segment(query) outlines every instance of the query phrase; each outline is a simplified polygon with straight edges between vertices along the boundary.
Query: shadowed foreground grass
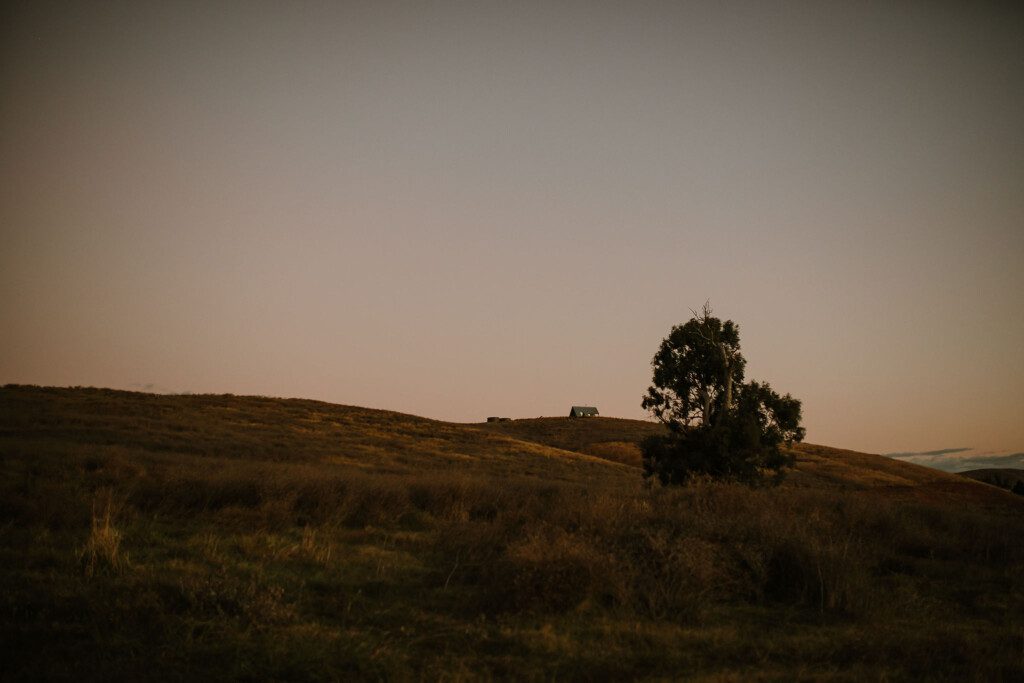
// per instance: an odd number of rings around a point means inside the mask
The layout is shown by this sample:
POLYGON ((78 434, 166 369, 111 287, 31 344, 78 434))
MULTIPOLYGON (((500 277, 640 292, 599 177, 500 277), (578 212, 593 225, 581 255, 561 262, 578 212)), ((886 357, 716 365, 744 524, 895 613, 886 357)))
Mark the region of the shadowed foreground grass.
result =
POLYGON ((93 390, 43 390, 17 387, 0 390, 0 636, 4 678, 87 679, 429 679, 688 678, 718 680, 1020 680, 1024 675, 1024 506, 996 491, 998 506, 954 505, 943 499, 872 496, 860 488, 800 486, 760 490, 710 483, 674 490, 644 487, 635 470, 443 423, 304 402, 228 397, 158 397, 93 390), (330 428, 308 427, 308 416, 319 411, 330 428))

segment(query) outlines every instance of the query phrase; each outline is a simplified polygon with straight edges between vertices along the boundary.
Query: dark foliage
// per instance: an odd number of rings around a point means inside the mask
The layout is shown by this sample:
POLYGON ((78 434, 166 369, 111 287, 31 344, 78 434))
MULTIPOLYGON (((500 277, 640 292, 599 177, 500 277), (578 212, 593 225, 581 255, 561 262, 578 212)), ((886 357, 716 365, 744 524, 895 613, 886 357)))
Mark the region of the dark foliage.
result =
POLYGON ((746 362, 739 351, 739 327, 731 321, 722 322, 717 318, 710 317, 710 309, 705 307, 705 313, 700 317, 696 316, 684 324, 675 326, 663 341, 652 362, 653 382, 641 405, 670 427, 691 425, 710 422, 713 415, 719 412, 725 399, 725 380, 728 376, 737 384, 742 382, 746 362))
POLYGON ((788 394, 781 396, 766 383, 742 382, 746 362, 739 350, 739 331, 736 323, 712 317, 710 308, 706 305, 702 312, 683 325, 674 327, 653 359, 653 383, 641 404, 669 427, 669 435, 648 437, 641 446, 646 477, 656 477, 662 484, 683 484, 698 476, 751 483, 780 480, 784 470, 792 461, 780 448, 802 440, 805 431, 800 425, 802 404, 788 394))

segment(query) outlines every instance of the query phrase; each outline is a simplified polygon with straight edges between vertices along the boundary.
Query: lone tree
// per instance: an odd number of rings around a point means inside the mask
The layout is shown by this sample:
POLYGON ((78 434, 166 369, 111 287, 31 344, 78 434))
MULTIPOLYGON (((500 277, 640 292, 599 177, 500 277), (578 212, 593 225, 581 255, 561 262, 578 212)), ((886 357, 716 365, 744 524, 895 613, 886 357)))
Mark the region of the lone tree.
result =
POLYGON ((802 441, 805 431, 801 426, 801 402, 789 395, 780 396, 766 383, 744 382, 745 360, 740 352, 738 327, 731 319, 724 322, 714 316, 708 303, 688 321, 674 327, 662 343, 652 362, 653 382, 641 404, 668 427, 668 435, 649 437, 642 444, 645 477, 656 477, 664 484, 684 484, 694 477, 703 476, 749 483, 780 480, 785 467, 791 464, 791 457, 782 452, 779 445, 802 441))

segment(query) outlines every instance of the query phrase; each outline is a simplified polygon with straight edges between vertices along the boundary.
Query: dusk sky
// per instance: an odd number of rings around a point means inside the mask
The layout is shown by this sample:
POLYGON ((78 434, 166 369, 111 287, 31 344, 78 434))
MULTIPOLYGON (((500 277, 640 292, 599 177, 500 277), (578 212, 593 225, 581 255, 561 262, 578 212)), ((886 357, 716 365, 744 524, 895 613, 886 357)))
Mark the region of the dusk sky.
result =
POLYGON ((640 418, 653 355, 663 337, 705 302, 739 324, 748 375, 803 400, 807 441, 871 452, 1024 451, 1024 15, 1010 3, 280 2, 37 2, 4 2, 0 23, 0 382, 305 397, 458 421, 567 414, 571 404, 597 405, 604 415, 640 418))

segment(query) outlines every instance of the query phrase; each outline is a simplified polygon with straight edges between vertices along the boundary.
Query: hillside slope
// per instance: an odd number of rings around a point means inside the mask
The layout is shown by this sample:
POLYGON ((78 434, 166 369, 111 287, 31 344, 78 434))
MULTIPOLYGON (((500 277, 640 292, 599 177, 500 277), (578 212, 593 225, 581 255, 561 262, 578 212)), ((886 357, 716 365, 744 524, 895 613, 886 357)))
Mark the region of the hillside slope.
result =
POLYGON ((1021 680, 1020 632, 1024 632, 1024 500, 992 487, 876 456, 801 445, 796 469, 782 487, 761 489, 707 482, 671 489, 643 485, 640 469, 593 456, 621 455, 655 425, 630 420, 544 420, 465 426, 394 413, 311 401, 229 396, 158 396, 103 389, 0 388, 0 632, 4 680, 625 680, 1021 680))
POLYGON ((645 437, 664 433, 664 427, 658 423, 607 417, 574 419, 567 417, 543 417, 537 418, 478 424, 481 429, 492 433, 503 434, 521 440, 539 443, 562 449, 589 454, 638 467, 641 463, 641 456, 638 444, 645 437))
MULTIPOLYGON (((908 499, 969 502, 974 505, 1017 508, 1018 502, 987 486, 982 486, 961 476, 881 456, 811 444, 797 444, 791 451, 795 458, 795 465, 788 475, 783 487, 800 487, 829 490, 860 491, 878 495, 908 499)), ((663 433, 664 427, 654 422, 605 417, 577 419, 565 417, 548 417, 479 424, 478 428, 492 433, 512 436, 517 439, 588 454, 637 467, 641 466, 640 440, 648 436, 663 433)))
MULTIPOLYGON (((370 472, 392 473, 455 468, 461 473, 535 476, 557 481, 634 480, 640 463, 639 441, 664 429, 657 423, 617 418, 572 419, 565 417, 536 418, 497 423, 463 424, 442 422, 390 411, 338 405, 309 400, 225 395, 158 395, 90 388, 68 389, 8 386, 0 389, 0 437, 11 443, 47 442, 114 452, 132 450, 166 457, 176 455, 199 459, 204 470, 220 459, 243 459, 249 463, 321 464, 370 472)), ((871 490, 888 495, 953 498, 991 504, 1016 504, 1000 492, 952 474, 879 456, 801 443, 794 448, 796 464, 785 485, 826 489, 871 490)))
POLYGON ((310 400, 226 395, 160 395, 92 388, 73 389, 8 386, 0 388, 0 437, 11 442, 48 442, 94 449, 132 450, 149 454, 176 455, 202 459, 242 459, 248 462, 315 463, 350 467, 368 471, 397 473, 426 468, 458 468, 463 472, 531 474, 542 464, 545 476, 578 478, 582 474, 594 472, 613 477, 626 471, 602 459, 532 441, 524 441, 470 427, 389 411, 339 405, 310 400))

